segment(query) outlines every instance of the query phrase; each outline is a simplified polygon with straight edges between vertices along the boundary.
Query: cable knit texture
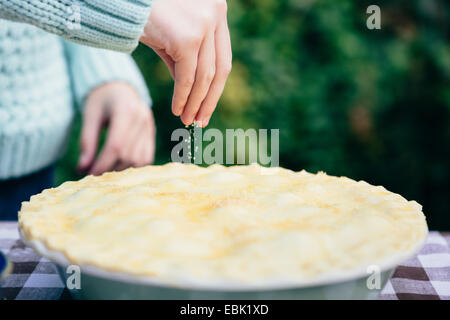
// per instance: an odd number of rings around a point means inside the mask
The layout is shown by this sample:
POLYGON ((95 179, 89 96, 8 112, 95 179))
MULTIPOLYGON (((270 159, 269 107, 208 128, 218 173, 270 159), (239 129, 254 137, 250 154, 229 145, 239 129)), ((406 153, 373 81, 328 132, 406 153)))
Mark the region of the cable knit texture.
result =
POLYGON ((139 92, 144 100, 150 103, 150 99, 144 82, 132 58, 127 54, 81 46, 67 42, 54 35, 50 34, 32 26, 0 19, 0 180, 21 176, 34 172, 56 161, 64 151, 74 114, 73 104, 76 100, 81 107, 86 96, 94 87, 115 80, 128 82, 139 92))
POLYGON ((130 52, 135 49, 149 15, 152 0, 34 0, 0 0, 0 19, 5 19, 28 23, 69 40, 78 43, 90 46, 126 52, 130 52))

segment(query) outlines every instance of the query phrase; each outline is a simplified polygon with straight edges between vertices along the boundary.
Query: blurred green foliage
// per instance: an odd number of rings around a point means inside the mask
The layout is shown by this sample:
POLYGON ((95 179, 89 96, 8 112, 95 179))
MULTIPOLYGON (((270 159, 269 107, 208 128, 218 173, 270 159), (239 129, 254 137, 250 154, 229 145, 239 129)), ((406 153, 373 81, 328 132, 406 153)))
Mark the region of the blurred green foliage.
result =
MULTIPOLYGON (((357 0, 229 0, 229 21, 233 50, 233 70, 218 108, 213 117, 210 126, 223 130, 227 128, 280 128, 280 165, 295 170, 304 169, 314 172, 320 170, 335 175, 343 175, 385 187, 423 205, 431 229, 450 230, 450 105, 449 78, 450 70, 449 25, 449 2, 442 0, 371 1, 357 0), (381 30, 369 30, 366 26, 366 7, 375 3, 381 7, 381 30)), ((134 55, 150 87, 154 103, 153 108, 158 129, 156 163, 170 162, 170 151, 174 144, 170 139, 171 132, 183 124, 169 112, 173 83, 164 64, 150 49, 140 46, 134 55)), ((58 182, 78 178, 75 171, 80 120, 77 119, 69 149, 58 169, 58 182)))

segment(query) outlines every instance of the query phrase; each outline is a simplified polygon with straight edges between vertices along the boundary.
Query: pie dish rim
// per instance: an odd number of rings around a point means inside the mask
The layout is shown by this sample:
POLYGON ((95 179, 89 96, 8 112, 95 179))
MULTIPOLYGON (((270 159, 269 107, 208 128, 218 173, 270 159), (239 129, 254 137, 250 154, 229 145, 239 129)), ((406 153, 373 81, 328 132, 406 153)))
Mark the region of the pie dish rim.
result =
POLYGON ((25 236, 21 227, 19 225, 19 231, 20 237, 24 243, 32 248, 39 254, 50 260, 60 266, 65 267, 72 265, 77 265, 86 275, 103 278, 109 280, 147 286, 155 286, 176 289, 230 292, 264 291, 298 289, 325 286, 360 279, 371 275, 367 270, 367 266, 374 265, 379 266, 379 274, 394 269, 403 262, 410 259, 420 252, 425 244, 429 231, 427 226, 425 236, 421 240, 416 242, 407 252, 399 253, 367 265, 361 266, 344 271, 339 271, 324 273, 313 278, 300 281, 274 281, 256 284, 254 283, 244 283, 228 281, 218 281, 184 280, 168 281, 160 279, 156 276, 140 275, 135 275, 128 273, 103 269, 97 266, 85 264, 77 264, 70 262, 63 252, 55 250, 49 249, 43 241, 35 239, 29 241, 25 236))

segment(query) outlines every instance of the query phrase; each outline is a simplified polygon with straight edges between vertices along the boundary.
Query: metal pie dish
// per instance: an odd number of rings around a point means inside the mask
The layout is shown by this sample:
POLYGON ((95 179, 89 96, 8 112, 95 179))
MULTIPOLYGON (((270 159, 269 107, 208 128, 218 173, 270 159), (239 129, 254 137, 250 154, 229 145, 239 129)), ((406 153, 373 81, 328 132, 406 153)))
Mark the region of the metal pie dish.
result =
POLYGON ((151 276, 141 276, 109 271, 90 265, 79 265, 80 271, 79 289, 67 283, 72 281, 73 270, 69 271, 68 266, 73 265, 63 253, 49 249, 44 242, 37 240, 29 240, 25 238, 21 230, 19 230, 21 237, 25 244, 33 248, 36 252, 54 262, 64 284, 69 290, 75 299, 187 299, 200 299, 205 300, 222 299, 226 300, 257 299, 376 299, 398 265, 415 256, 424 245, 426 237, 412 246, 410 250, 370 264, 378 267, 379 275, 379 287, 368 286, 369 277, 373 275, 373 270, 369 271, 368 265, 343 272, 327 273, 309 280, 298 282, 283 280, 266 282, 262 284, 233 283, 228 281, 209 283, 202 282, 194 279, 178 279, 170 283, 151 276))

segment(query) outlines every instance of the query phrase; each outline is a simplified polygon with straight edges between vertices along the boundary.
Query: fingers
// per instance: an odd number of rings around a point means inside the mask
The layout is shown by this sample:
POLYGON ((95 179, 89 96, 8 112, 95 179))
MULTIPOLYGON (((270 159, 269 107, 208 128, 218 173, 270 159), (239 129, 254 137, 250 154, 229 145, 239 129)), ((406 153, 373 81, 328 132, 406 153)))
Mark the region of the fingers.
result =
POLYGON ((89 96, 84 109, 82 134, 80 138, 82 154, 80 158, 80 164, 91 168, 89 174, 98 175, 116 168, 120 169, 131 166, 141 166, 149 163, 153 160, 154 152, 154 141, 156 129, 152 112, 132 87, 127 84, 113 82, 102 86, 94 90, 89 96), (104 123, 110 123, 104 147, 95 161, 94 160, 97 151, 100 132, 104 123))
POLYGON ((209 118, 214 110, 225 83, 226 77, 231 66, 231 55, 229 34, 227 24, 227 0, 166 0, 164 1, 155 1, 143 35, 140 39, 143 43, 154 49, 160 57, 164 60, 175 79, 174 94, 172 102, 172 112, 177 116, 181 116, 181 120, 186 124, 191 124, 197 114, 205 118, 209 118), (214 46, 211 42, 214 37, 214 46), (220 66, 220 75, 217 74, 220 66), (214 78, 212 83, 210 77, 214 78), (172 61, 175 62, 172 68, 172 61))
POLYGON ((119 158, 117 152, 111 147, 105 147, 100 154, 99 157, 93 166, 89 173, 93 175, 99 175, 112 170, 115 166, 119 158))
POLYGON ((115 112, 112 116, 111 122, 104 148, 100 154, 91 171, 91 174, 98 175, 108 171, 120 171, 130 167, 140 167, 148 164, 153 161, 154 153, 154 145, 155 129, 153 117, 151 111, 147 106, 143 105, 139 108, 130 110, 124 109, 119 112, 115 112))
POLYGON ((132 166, 134 159, 132 158, 135 148, 136 150, 136 145, 140 139, 140 137, 144 128, 144 122, 142 118, 140 119, 136 118, 135 120, 131 120, 130 123, 129 129, 124 138, 119 156, 119 160, 124 163, 128 164, 128 166, 132 166))
POLYGON ((175 68, 175 63, 173 60, 164 50, 155 48, 154 50, 158 55, 165 63, 167 66, 172 77, 173 78, 175 78, 175 71, 174 66, 175 68))
POLYGON ((198 55, 198 49, 201 45, 198 45, 197 49, 187 51, 185 55, 180 60, 175 62, 175 80, 174 93, 172 103, 172 111, 174 115, 179 116, 182 114, 195 80, 195 76, 196 72, 198 55))
POLYGON ((210 32, 206 37, 202 44, 199 53, 195 81, 189 96, 188 100, 181 116, 181 119, 184 124, 188 125, 192 123, 202 103, 208 92, 210 86, 215 74, 215 62, 216 58, 215 53, 215 49, 214 32, 210 32))
POLYGON ((146 158, 148 161, 147 165, 148 164, 153 164, 155 155, 155 149, 156 145, 155 144, 156 132, 156 128, 152 112, 150 112, 150 120, 148 144, 148 148, 146 152, 146 158))
POLYGON ((129 166, 138 167, 144 166, 149 164, 153 162, 154 152, 155 142, 154 144, 155 133, 155 129, 153 119, 149 111, 150 117, 146 120, 148 120, 142 127, 141 131, 139 133, 132 150, 129 153, 130 158, 129 161, 129 166))
POLYGON ((88 99, 84 108, 83 121, 80 143, 80 155, 78 163, 78 169, 83 171, 90 167, 93 161, 96 154, 100 132, 102 128, 103 120, 103 113, 102 108, 99 102, 92 99, 88 99))
POLYGON ((122 171, 130 167, 130 165, 126 162, 120 161, 116 164, 116 168, 115 166, 114 171, 122 171))
POLYGON ((232 59, 231 44, 229 32, 226 20, 219 25, 216 31, 215 40, 216 62, 216 72, 206 97, 203 101, 195 118, 197 121, 201 122, 203 127, 204 127, 208 124, 212 114, 216 107, 224 88, 228 76, 231 71, 232 59))
POLYGON ((136 146, 132 154, 132 159, 130 165, 134 167, 139 167, 144 166, 148 163, 149 159, 146 159, 146 150, 148 149, 149 139, 148 131, 144 129, 144 131, 141 138, 138 142, 137 140, 136 146))
POLYGON ((122 117, 116 113, 112 117, 105 144, 98 158, 95 162, 90 172, 90 173, 94 175, 98 175, 113 169, 119 159, 119 156, 124 144, 124 140, 128 133, 130 128, 130 122, 125 120, 127 118, 122 119, 122 117))
POLYGON ((136 138, 132 141, 124 155, 116 164, 114 171, 121 171, 127 168, 132 167, 139 167, 147 165, 153 162, 154 150, 154 139, 149 126, 143 126, 141 131, 137 133, 136 138))

